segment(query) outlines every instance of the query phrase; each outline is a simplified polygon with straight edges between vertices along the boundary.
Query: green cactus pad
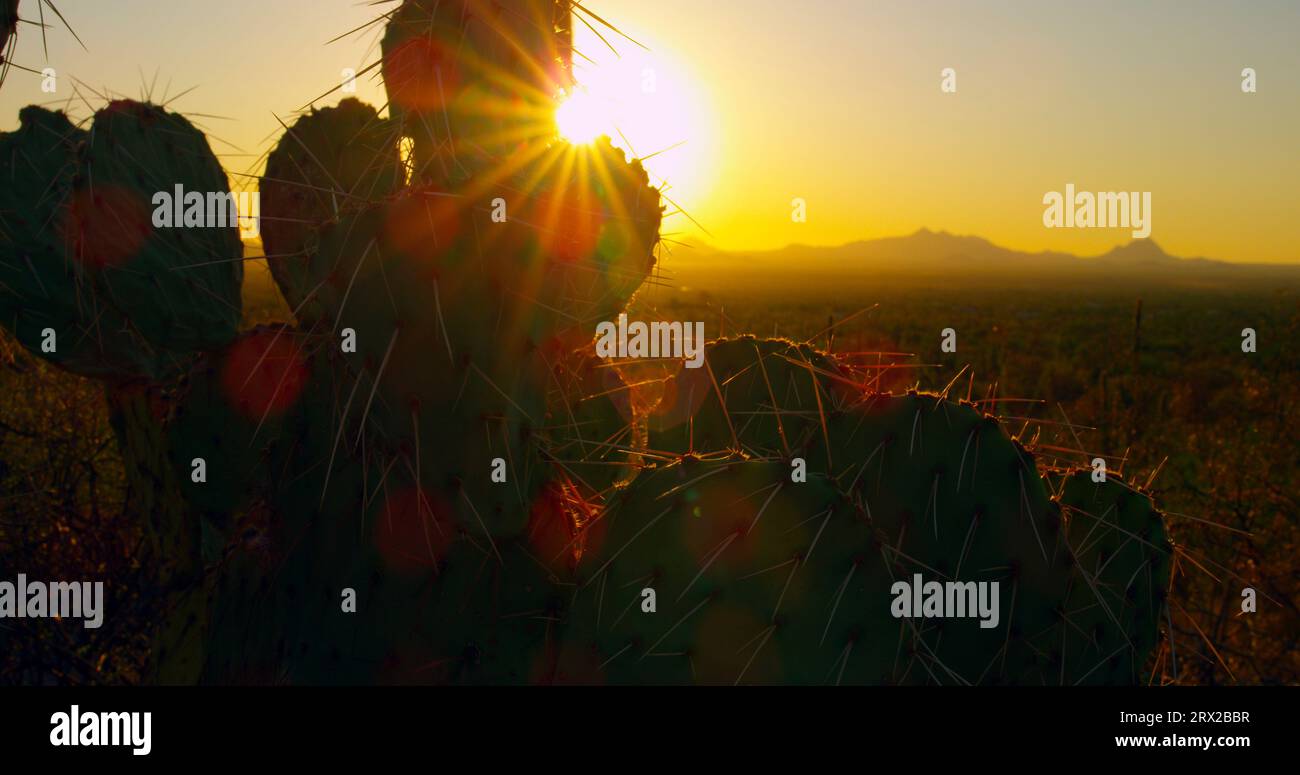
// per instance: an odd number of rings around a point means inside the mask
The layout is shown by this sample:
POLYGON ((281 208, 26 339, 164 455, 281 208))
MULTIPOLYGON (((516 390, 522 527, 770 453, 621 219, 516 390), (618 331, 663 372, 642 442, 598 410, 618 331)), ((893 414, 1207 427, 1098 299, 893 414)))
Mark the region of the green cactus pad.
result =
POLYGON ((1063 636, 1048 646, 1066 666, 1061 681, 1068 684, 1144 683, 1143 668, 1160 639, 1159 626, 1162 619, 1172 566, 1173 546, 1167 535, 1162 515, 1155 509, 1150 497, 1111 473, 1101 482, 1092 481, 1092 471, 1080 471, 1056 478, 1060 492, 1058 500, 1065 514, 1067 541, 1075 557, 1075 571, 1064 610, 1063 636))
POLYGON ((268 157, 266 171, 260 182, 263 218, 261 234, 271 273, 300 322, 311 323, 320 317, 320 310, 308 298, 319 281, 310 275, 308 254, 316 227, 338 218, 340 214, 386 198, 403 186, 404 176, 398 151, 398 136, 391 122, 380 118, 374 108, 350 97, 334 107, 315 110, 299 118, 288 130, 268 157))
POLYGON ((887 676, 900 623, 889 617, 888 575, 870 526, 824 479, 792 483, 787 466, 732 458, 706 462, 689 458, 664 468, 646 472, 613 498, 602 515, 586 527, 571 609, 565 622, 555 680, 562 683, 662 684, 803 683, 835 682, 845 647, 844 622, 871 619, 874 628, 860 635, 880 647, 861 646, 854 656, 873 661, 871 668, 887 676), (655 593, 655 611, 647 611, 648 589, 655 593))
POLYGON ((150 105, 119 100, 98 112, 89 134, 73 127, 63 115, 33 107, 22 111, 22 129, 0 137, 0 175, 15 184, 0 194, 0 216, 5 222, 7 239, 0 244, 0 320, 33 352, 78 373, 92 377, 157 379, 183 369, 195 350, 219 347, 232 339, 239 321, 242 247, 235 227, 160 228, 155 225, 157 194, 175 195, 176 187, 206 198, 229 195, 226 179, 202 135, 183 118, 150 105), (47 346, 48 328, 58 335, 53 348, 47 346))
MULTIPOLYGON (((336 447, 346 393, 334 380, 334 351, 316 349, 299 333, 293 343, 300 349, 279 368, 265 365, 252 367, 246 388, 238 378, 244 367, 219 366, 209 378, 220 382, 222 410, 233 416, 243 438, 252 438, 250 417, 265 412, 278 431, 269 446, 253 445, 248 453, 263 463, 251 491, 261 497, 242 506, 237 522, 225 527, 226 544, 215 574, 212 637, 202 680, 214 683, 274 683, 289 680, 289 669, 310 653, 310 627, 319 627, 321 610, 340 612, 340 592, 352 582, 351 570, 365 553, 366 468, 350 444, 336 447), (307 375, 292 406, 286 406, 288 393, 264 388, 296 379, 299 353, 305 360, 307 375)), ((265 338, 242 339, 275 356, 285 340, 265 338)), ((238 453, 223 442, 215 458, 238 453)), ((225 359, 228 365, 240 343, 236 343, 225 359)), ((203 431, 190 434, 203 444, 203 431)), ((231 467, 237 476, 246 470, 231 467)))
POLYGON ((830 358, 811 347, 780 339, 764 340, 748 335, 708 343, 704 366, 696 368, 681 366, 665 385, 663 397, 649 418, 651 450, 707 454, 730 449, 756 457, 789 459, 821 450, 824 457, 827 434, 826 417, 845 401, 849 382, 830 358))
MULTIPOLYGON (((1000 626, 982 630, 974 620, 935 620, 926 626, 945 635, 925 653, 933 660, 929 667, 944 683, 1040 683, 1045 665, 1042 655, 1028 645, 1031 639, 1059 623, 1070 570, 1059 510, 1050 499, 1030 453, 1007 434, 996 418, 982 414, 969 404, 951 402, 933 395, 911 393, 903 396, 872 394, 830 420, 832 460, 825 464, 835 485, 858 505, 883 535, 901 579, 920 572, 927 580, 999 583, 1000 626)), ((823 461, 809 461, 810 470, 823 470, 823 461)))
POLYGON ((77 151, 88 135, 70 123, 64 114, 33 106, 20 111, 21 127, 17 131, 0 135, 0 222, 4 226, 0 244, 0 324, 7 326, 27 349, 82 376, 121 378, 156 373, 161 367, 155 348, 130 328, 121 312, 96 293, 93 275, 81 263, 66 259, 60 233, 77 166, 77 151))
POLYGON ((225 199, 230 195, 228 182, 205 137, 187 119, 156 106, 129 101, 115 101, 96 113, 93 129, 82 150, 64 231, 70 258, 94 268, 99 293, 130 317, 133 326, 160 349, 183 352, 219 347, 234 338, 241 316, 242 244, 225 199), (175 197, 178 186, 184 193, 186 219, 191 197, 204 201, 205 218, 202 227, 173 222, 170 228, 157 227, 160 193, 175 197), (207 222, 219 217, 225 226, 207 222))

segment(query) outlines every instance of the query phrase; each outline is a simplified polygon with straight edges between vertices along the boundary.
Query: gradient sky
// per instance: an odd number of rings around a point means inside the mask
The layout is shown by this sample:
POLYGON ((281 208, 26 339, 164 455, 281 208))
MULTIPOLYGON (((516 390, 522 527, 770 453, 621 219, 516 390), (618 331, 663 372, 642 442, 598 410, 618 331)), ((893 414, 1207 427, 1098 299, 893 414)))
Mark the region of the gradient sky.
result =
MULTIPOLYGON (((1131 239, 1125 229, 1047 229, 1042 225, 1043 195, 1073 182, 1080 191, 1152 191, 1154 238, 1170 253, 1249 261, 1300 261, 1296 186, 1300 176, 1300 2, 1148 2, 777 0, 589 0, 588 6, 652 49, 649 54, 613 37, 620 58, 581 28, 578 47, 597 62, 582 69, 606 91, 626 85, 627 115, 652 116, 620 127, 637 153, 651 153, 668 139, 688 142, 647 163, 672 186, 668 194, 710 231, 703 238, 682 215, 668 221, 678 238, 738 249, 774 248, 790 243, 833 244, 930 228, 977 235, 1017 249, 1100 253, 1131 239), (1240 70, 1248 65, 1258 72, 1258 94, 1242 94, 1240 70), (808 223, 792 223, 789 202, 796 196, 808 201, 808 223), (940 93, 940 70, 956 68, 958 93, 940 93), (658 74, 656 92, 642 95, 639 75, 648 66, 658 74)), ((59 98, 70 98, 71 76, 94 88, 138 97, 157 72, 154 98, 196 87, 173 105, 204 124, 229 171, 247 173, 279 132, 277 121, 338 82, 340 69, 367 65, 378 57, 377 32, 326 45, 326 41, 376 16, 371 3, 337 0, 57 0, 90 51, 84 53, 63 28, 49 30, 50 61, 61 74, 59 98)), ((48 100, 36 76, 14 71, 0 92, 0 130, 16 127, 19 106, 48 100)), ((33 67, 45 66, 38 35, 25 28, 15 61, 33 67)), ((379 105, 385 102, 379 82, 362 79, 357 96, 379 105)), ((36 0, 22 0, 24 15, 35 11, 36 0)), ((73 112, 86 116, 89 108, 77 99, 73 112)))

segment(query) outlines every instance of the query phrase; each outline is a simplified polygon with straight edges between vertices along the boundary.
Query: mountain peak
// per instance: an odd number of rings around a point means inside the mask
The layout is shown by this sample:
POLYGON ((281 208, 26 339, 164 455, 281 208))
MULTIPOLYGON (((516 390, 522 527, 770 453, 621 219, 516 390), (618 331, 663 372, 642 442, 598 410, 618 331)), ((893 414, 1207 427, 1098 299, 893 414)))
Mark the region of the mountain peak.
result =
POLYGON ((1134 239, 1126 245, 1117 246, 1103 256, 1101 258, 1118 258, 1128 261, 1151 261, 1171 258, 1153 239, 1134 239))

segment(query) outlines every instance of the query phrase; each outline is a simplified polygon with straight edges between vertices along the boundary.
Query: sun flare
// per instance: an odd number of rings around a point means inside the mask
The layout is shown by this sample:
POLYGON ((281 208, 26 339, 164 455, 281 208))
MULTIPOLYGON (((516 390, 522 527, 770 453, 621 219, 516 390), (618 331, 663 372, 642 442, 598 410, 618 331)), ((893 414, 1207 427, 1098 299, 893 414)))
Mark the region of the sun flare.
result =
POLYGON ((561 137, 575 145, 590 144, 603 135, 617 136, 610 121, 609 112, 585 89, 578 88, 571 94, 563 98, 556 110, 555 119, 561 137))
POLYGON ((686 59, 675 57, 667 48, 651 44, 652 52, 628 44, 615 56, 599 37, 575 29, 575 48, 584 54, 574 60, 574 75, 578 85, 558 101, 554 118, 560 137, 576 146, 586 145, 605 135, 631 158, 642 159, 654 185, 664 187, 669 196, 687 206, 697 205, 706 193, 718 154, 715 122, 708 101, 699 90, 699 79, 691 75, 686 59))

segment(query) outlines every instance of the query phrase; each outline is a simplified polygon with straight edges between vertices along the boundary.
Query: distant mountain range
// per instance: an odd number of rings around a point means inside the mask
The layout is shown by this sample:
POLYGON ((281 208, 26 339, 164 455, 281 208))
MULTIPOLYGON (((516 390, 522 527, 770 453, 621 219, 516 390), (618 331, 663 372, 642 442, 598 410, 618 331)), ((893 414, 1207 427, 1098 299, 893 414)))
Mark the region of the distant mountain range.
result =
POLYGON ((1052 251, 1029 253, 998 246, 983 238, 922 229, 910 235, 861 241, 830 247, 795 245, 768 251, 724 251, 708 248, 677 249, 663 262, 664 278, 671 284, 718 288, 718 273, 725 273, 725 284, 760 282, 764 285, 809 282, 820 285, 870 280, 947 277, 968 282, 984 279, 991 281, 1025 280, 1036 283, 1065 280, 1102 284, 1131 281, 1147 285, 1216 287, 1241 283, 1277 282, 1300 290, 1300 264, 1245 264, 1201 258, 1172 257, 1151 239, 1135 240, 1099 256, 1087 257, 1052 251))

